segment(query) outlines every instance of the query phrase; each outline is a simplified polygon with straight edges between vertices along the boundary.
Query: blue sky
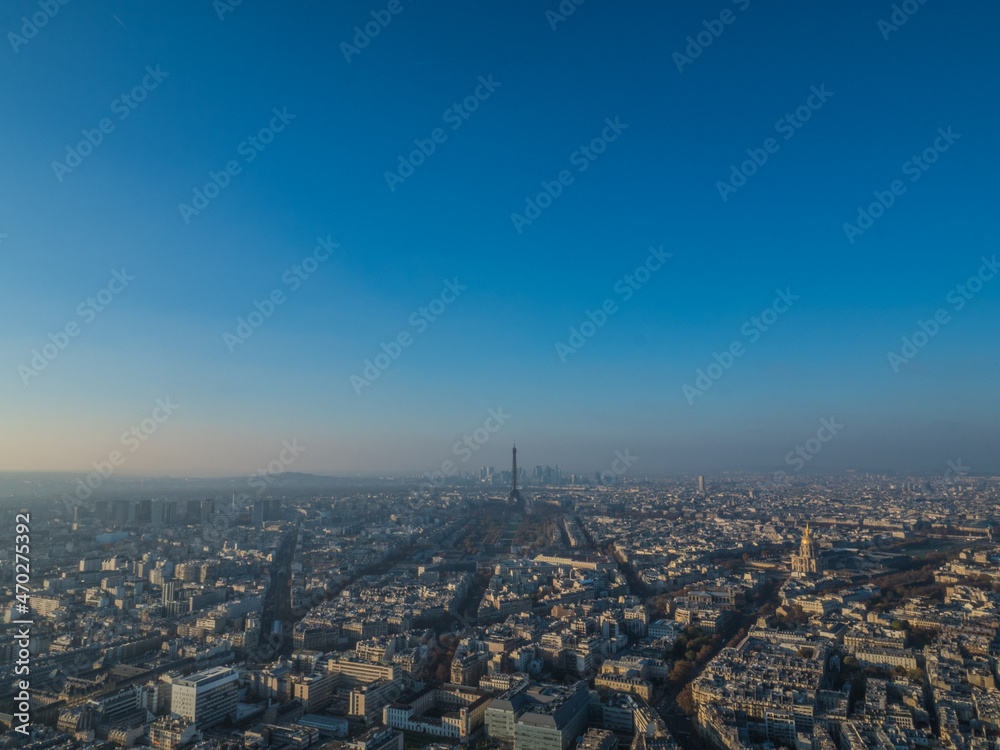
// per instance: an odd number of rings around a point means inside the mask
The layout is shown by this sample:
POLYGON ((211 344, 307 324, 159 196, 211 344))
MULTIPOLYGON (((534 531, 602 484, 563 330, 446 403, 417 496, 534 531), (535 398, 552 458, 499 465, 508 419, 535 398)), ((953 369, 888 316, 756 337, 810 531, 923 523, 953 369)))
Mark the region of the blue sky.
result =
POLYGON ((809 468, 869 467, 942 473, 958 457, 975 472, 996 472, 999 280, 987 282, 958 312, 945 299, 997 249, 997 5, 983 1, 951 5, 929 0, 894 31, 878 25, 892 16, 892 3, 823 2, 772 8, 758 0, 685 4, 586 2, 558 21, 559 3, 397 2, 302 3, 286 10, 247 0, 222 16, 210 0, 160 4, 72 0, 50 18, 39 3, 13 0, 0 15, 0 95, 5 103, 0 130, 0 411, 4 424, 0 470, 83 470, 121 446, 120 436, 167 396, 180 406, 119 468, 123 472, 242 474, 266 463, 293 437, 308 447, 293 468, 316 472, 424 471, 456 457, 451 446, 500 407, 512 416, 460 470, 505 463, 515 440, 524 462, 600 471, 625 447, 639 456, 635 472, 710 471, 754 466, 786 468, 784 456, 832 415, 845 425, 809 468), (896 373, 887 356, 941 307, 951 311, 948 322, 896 373), (563 362, 556 347, 609 297, 621 304, 600 329, 563 362), (229 348, 223 337, 276 288, 286 299, 246 341, 229 348), (350 380, 404 330, 413 342, 360 394, 350 380), (532 224, 517 228, 511 217, 566 169, 573 179, 532 224), (871 227, 849 241, 844 227, 898 179, 905 188, 871 227), (704 393, 689 400, 683 391, 735 340, 746 350, 704 393), (626 301, 613 289, 660 245, 671 257, 626 301), (232 160, 239 170, 199 214, 183 217, 180 207, 232 160), (752 343, 740 330, 787 289, 800 298, 752 343), (135 278, 91 321, 76 311, 123 269, 135 278), (314 252, 319 236, 340 245, 294 291, 282 277, 314 252), (421 333, 409 320, 454 281, 467 288, 421 333), (71 173, 54 166, 106 117, 113 127, 71 173), (438 129, 434 151, 391 191, 385 175, 438 129), (71 322, 81 328, 44 368, 26 376, 34 355, 71 322), (749 150, 768 158, 735 192, 719 191, 749 150), (342 52, 374 14, 392 19, 362 50, 342 52), (779 121, 809 103, 813 88, 830 92, 787 137, 779 121), (577 153, 617 119, 623 127, 592 162, 577 153), (448 110, 478 90, 482 98, 458 128, 448 110), (722 31, 689 63, 674 57, 713 29, 722 31), (273 123, 283 128, 259 151, 246 140, 273 123), (48 20, 29 40, 22 19, 40 13, 48 20), (925 171, 905 164, 926 149, 938 151, 925 171), (132 109, 120 98, 147 81, 132 109))

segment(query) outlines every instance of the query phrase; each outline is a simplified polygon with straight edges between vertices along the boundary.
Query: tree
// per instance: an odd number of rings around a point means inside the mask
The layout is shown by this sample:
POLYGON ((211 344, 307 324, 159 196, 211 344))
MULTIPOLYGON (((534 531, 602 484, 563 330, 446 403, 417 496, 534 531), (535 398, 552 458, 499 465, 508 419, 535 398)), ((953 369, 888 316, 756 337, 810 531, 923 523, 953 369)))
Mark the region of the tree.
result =
POLYGON ((710 640, 706 637, 702 636, 695 639, 689 642, 689 649, 696 651, 709 644, 710 640))
POLYGON ((687 649, 687 640, 684 636, 680 636, 674 643, 672 647, 672 656, 676 659, 680 659, 687 649))
POLYGON ((655 610, 658 614, 665 615, 669 610, 672 599, 670 595, 665 594, 656 596, 651 600, 655 610))
POLYGON ((679 708, 688 716, 693 716, 696 712, 696 706, 693 698, 693 694, 691 685, 687 684, 677 697, 676 701, 679 708))
POLYGON ((668 675, 668 680, 675 688, 687 682, 693 673, 693 666, 689 661, 681 660, 674 663, 668 675))
POLYGON ((791 625, 803 625, 808 621, 808 617, 801 606, 802 605, 794 604, 787 608, 788 612, 786 618, 791 625))

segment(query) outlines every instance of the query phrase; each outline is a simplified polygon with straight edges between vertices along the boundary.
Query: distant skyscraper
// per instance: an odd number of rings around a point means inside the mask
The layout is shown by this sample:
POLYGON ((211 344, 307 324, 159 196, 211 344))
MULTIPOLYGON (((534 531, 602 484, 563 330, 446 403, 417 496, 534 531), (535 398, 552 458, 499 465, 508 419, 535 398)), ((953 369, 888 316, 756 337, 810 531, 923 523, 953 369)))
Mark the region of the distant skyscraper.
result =
POLYGON ((163 584, 162 589, 162 603, 166 604, 175 601, 176 597, 176 593, 178 586, 175 581, 168 581, 163 584))
POLYGON ((120 525, 128 525, 132 519, 132 503, 128 500, 114 500, 112 503, 113 522, 120 525))
POLYGON ((151 513, 153 524, 159 524, 168 525, 173 523, 175 518, 174 507, 174 502, 166 499, 154 500, 151 513))
POLYGON ((256 499, 252 506, 252 519, 254 524, 259 525, 271 521, 279 520, 281 516, 281 511, 280 500, 276 498, 256 499))
POLYGON ((704 484, 704 477, 700 475, 698 477, 698 493, 704 493, 705 489, 704 484))

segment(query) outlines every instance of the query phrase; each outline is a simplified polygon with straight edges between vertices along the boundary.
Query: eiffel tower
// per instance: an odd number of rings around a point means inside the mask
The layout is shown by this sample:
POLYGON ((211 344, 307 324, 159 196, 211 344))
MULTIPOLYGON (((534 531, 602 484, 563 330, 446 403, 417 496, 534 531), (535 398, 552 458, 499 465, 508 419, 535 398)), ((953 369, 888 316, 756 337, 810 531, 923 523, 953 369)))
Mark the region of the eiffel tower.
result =
POLYGON ((508 506, 515 506, 519 509, 523 509, 524 501, 518 487, 518 480, 516 452, 516 444, 513 448, 513 461, 511 477, 511 490, 508 497, 508 506))

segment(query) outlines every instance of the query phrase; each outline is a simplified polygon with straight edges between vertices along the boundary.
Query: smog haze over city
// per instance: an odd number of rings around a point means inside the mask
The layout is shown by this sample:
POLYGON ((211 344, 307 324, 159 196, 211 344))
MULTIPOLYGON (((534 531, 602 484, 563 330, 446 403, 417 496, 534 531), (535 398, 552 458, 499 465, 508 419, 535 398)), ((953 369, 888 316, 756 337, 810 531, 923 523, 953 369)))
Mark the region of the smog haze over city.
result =
POLYGON ((67 750, 143 747, 159 750, 863 750, 1000 750, 1000 395, 998 222, 1000 6, 985 0, 765 3, 761 0, 468 2, 419 0, 269 3, 252 0, 9 0, 0 11, 0 285, 0 747, 67 750))

